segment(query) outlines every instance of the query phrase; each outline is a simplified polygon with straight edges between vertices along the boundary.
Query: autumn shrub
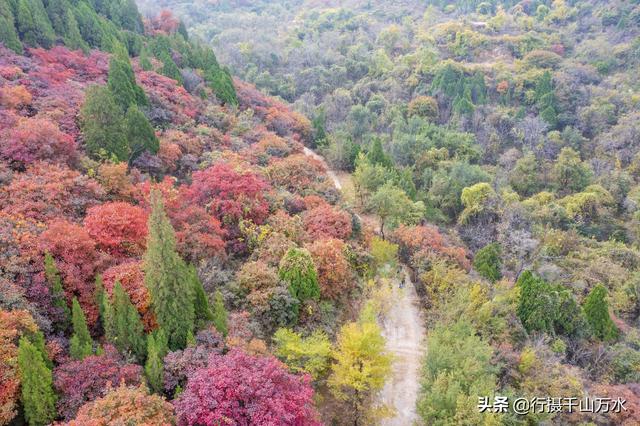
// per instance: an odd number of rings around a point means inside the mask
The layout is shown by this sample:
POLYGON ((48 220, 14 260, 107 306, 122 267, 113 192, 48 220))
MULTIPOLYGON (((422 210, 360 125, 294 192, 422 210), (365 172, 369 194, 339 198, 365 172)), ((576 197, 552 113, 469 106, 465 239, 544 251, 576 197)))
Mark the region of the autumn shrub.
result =
POLYGON ((54 385, 60 397, 58 404, 58 410, 65 419, 70 420, 75 416, 79 408, 84 404, 95 399, 103 394, 109 384, 118 384, 122 382, 128 385, 137 385, 141 383, 141 367, 134 364, 128 364, 122 360, 115 348, 107 346, 103 355, 91 355, 79 361, 70 361, 57 367, 54 372, 54 385))
POLYGON ((99 247, 115 256, 139 256, 144 251, 147 233, 147 214, 142 208, 123 202, 111 202, 90 208, 84 220, 84 226, 89 234, 97 243, 99 247))
POLYGON ((130 387, 125 384, 121 384, 114 388, 109 388, 104 396, 87 403, 81 407, 75 419, 69 422, 68 426, 103 426, 113 424, 129 424, 167 426, 175 425, 174 411, 173 406, 162 397, 157 395, 150 395, 147 388, 143 385, 136 387, 130 387))
POLYGON ((240 424, 250 424, 313 425, 320 424, 317 419, 318 415, 313 405, 313 390, 309 383, 309 377, 299 377, 287 372, 284 366, 275 358, 250 356, 239 350, 233 350, 224 356, 216 355, 212 356, 207 367, 198 370, 191 375, 183 393, 175 400, 176 413, 179 424, 192 425, 230 421, 240 424))
POLYGON ((317 270, 318 276, 318 283, 320 287, 320 292, 323 297, 331 299, 336 299, 347 296, 349 291, 354 287, 354 281, 351 273, 350 266, 345 255, 346 245, 340 240, 333 238, 317 240, 307 246, 317 270))
POLYGON ((309 238, 313 240, 321 238, 333 238, 345 240, 351 236, 352 228, 352 220, 350 215, 346 212, 325 204, 309 210, 303 214, 304 227, 309 236, 309 238))

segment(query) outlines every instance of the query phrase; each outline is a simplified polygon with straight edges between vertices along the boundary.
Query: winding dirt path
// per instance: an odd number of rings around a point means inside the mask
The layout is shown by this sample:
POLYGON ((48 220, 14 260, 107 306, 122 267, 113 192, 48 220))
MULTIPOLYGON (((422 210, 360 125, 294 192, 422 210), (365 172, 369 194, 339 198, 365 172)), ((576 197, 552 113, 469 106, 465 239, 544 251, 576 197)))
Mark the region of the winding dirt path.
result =
MULTIPOLYGON (((416 410, 416 403, 419 390, 419 379, 423 356, 425 349, 424 338, 426 334, 418 297, 407 268, 403 266, 402 274, 404 274, 406 284, 403 289, 399 288, 399 281, 393 282, 393 289, 392 298, 389 309, 385 314, 382 322, 383 334, 386 340, 386 350, 394 356, 391 376, 385 385, 379 396, 379 402, 395 410, 394 415, 382 421, 382 426, 410 426, 419 422, 416 410)), ((305 146, 304 151, 305 155, 309 156, 323 163, 336 188, 342 191, 347 186, 352 188, 351 175, 343 173, 337 173, 329 168, 324 158, 305 146)), ((373 219, 368 217, 360 219, 373 219)))

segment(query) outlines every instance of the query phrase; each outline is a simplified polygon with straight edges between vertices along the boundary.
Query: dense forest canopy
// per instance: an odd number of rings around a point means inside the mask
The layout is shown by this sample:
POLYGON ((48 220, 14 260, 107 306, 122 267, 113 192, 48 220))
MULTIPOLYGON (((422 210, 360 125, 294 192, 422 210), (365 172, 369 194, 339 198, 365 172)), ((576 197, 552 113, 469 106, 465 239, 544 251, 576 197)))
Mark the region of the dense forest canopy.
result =
POLYGON ((355 425, 394 424, 639 424, 640 416, 640 4, 636 1, 537 0, 501 1, 136 0, 3 0, 0 9, 0 425, 220 424, 355 425), (496 397, 624 400, 624 409, 519 413, 479 405, 496 397))

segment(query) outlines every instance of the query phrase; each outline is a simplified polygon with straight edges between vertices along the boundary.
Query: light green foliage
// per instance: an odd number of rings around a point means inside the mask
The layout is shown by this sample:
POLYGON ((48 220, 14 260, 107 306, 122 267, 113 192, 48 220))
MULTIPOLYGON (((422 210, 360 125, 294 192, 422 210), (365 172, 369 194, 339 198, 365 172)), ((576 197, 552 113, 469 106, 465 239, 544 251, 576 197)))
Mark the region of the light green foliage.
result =
POLYGON ((66 301, 62 285, 62 281, 54 260, 50 253, 46 252, 44 260, 45 272, 45 276, 50 287, 53 305, 60 310, 60 319, 56 324, 57 330, 64 331, 68 328, 71 315, 69 308, 66 301))
POLYGON ((188 267, 190 280, 193 286, 194 302, 194 308, 195 316, 199 329, 205 323, 214 319, 214 315, 209 305, 209 301, 196 270, 195 266, 191 265, 188 267))
POLYGON ((427 354, 424 360, 422 378, 422 384, 417 405, 418 414, 426 424, 473 424, 478 425, 485 424, 493 414, 489 413, 482 414, 477 410, 478 396, 487 396, 491 398, 496 392, 497 372, 491 361, 493 350, 489 344, 476 335, 476 331, 466 320, 461 319, 452 324, 440 325, 431 331, 427 340, 427 354))
POLYGON ((583 307, 587 321, 594 335, 601 340, 615 340, 620 332, 611 319, 608 308, 607 295, 607 289, 601 284, 597 284, 591 291, 585 300, 583 307))
POLYGON ((15 25, 15 19, 8 2, 2 2, 0 5, 0 43, 2 43, 8 48, 19 54, 23 52, 23 48, 18 35, 15 25))
POLYGON ((93 353, 93 341, 91 337, 86 323, 86 319, 83 311, 76 297, 74 297, 72 304, 72 318, 73 334, 70 340, 70 355, 74 358, 80 360, 93 353))
POLYGON ((165 212, 161 194, 157 192, 152 192, 151 199, 151 212, 148 222, 148 231, 147 248, 144 258, 145 283, 151 297, 151 304, 157 320, 160 327, 166 332, 170 348, 174 350, 185 347, 187 332, 193 331, 195 318, 194 305, 194 293, 193 286, 184 284, 190 282, 190 274, 185 262, 181 259, 176 250, 175 232, 165 212))
POLYGON ((404 191, 390 183, 386 183, 377 190, 370 199, 367 206, 368 210, 372 212, 378 216, 380 221, 380 234, 384 238, 385 224, 393 227, 401 223, 408 224, 416 224, 426 211, 422 201, 414 202, 410 199, 404 191))
POLYGON ((167 352, 167 340, 164 331, 161 329, 153 333, 148 335, 146 339, 147 341, 147 357, 144 368, 145 374, 150 387, 153 392, 161 394, 163 389, 164 372, 163 369, 163 359, 167 352))
POLYGON ((527 197, 531 196, 538 192, 542 189, 542 184, 539 175, 539 165, 534 153, 529 153, 517 160, 515 166, 509 175, 509 183, 516 192, 522 196, 527 197))
POLYGON ((569 191, 573 192, 580 191, 586 187, 591 181, 592 175, 592 171, 589 165, 581 161, 579 154, 571 148, 563 148, 558 156, 553 167, 553 177, 556 187, 559 192, 565 192, 569 191))
POLYGON ((106 338, 122 352, 127 352, 134 355, 140 362, 144 359, 146 352, 146 344, 144 336, 144 327, 137 310, 124 290, 119 282, 116 283, 113 290, 113 304, 105 293, 104 297, 103 306, 104 313, 103 320, 106 338))
POLYGON ((56 417, 56 408, 55 404, 57 399, 53 389, 53 380, 52 373, 45 360, 47 358, 46 353, 41 352, 28 338, 23 336, 19 342, 18 356, 17 363, 20 374, 21 386, 21 399, 24 409, 24 414, 27 421, 30 426, 43 426, 51 423, 56 417))
POLYGON ((279 268, 279 277, 289 285, 289 291, 292 296, 303 302, 309 299, 318 299, 320 296, 317 271, 310 253, 306 249, 294 248, 290 248, 280 261, 279 268))
POLYGON ((501 270, 501 249, 499 243, 491 243, 477 251, 473 263, 474 269, 483 277, 493 282, 497 281, 502 277, 501 270))
POLYGON ((390 265, 392 268, 396 266, 398 259, 398 245, 382 239, 376 236, 372 237, 369 250, 374 259, 375 264, 378 269, 386 265, 390 265))
POLYGON ((318 330, 314 332, 308 337, 304 338, 299 334, 289 329, 282 328, 277 330, 273 337, 273 341, 275 346, 275 355, 279 358, 295 373, 309 373, 314 380, 316 380, 323 376, 328 370, 331 353, 331 343, 328 338, 323 332, 318 330))
POLYGON ((32 47, 41 46, 47 48, 51 47, 55 39, 55 34, 45 10, 42 0, 17 0, 17 12, 15 17, 16 27, 21 40, 26 44, 32 47))
POLYGON ((163 52, 159 58, 163 65, 160 70, 161 74, 162 74, 177 81, 181 86, 183 83, 182 74, 181 76, 180 70, 168 52, 163 52))
POLYGON ((461 195, 461 201, 464 207, 464 208, 459 217, 459 223, 466 223, 476 217, 494 208, 495 207, 489 204, 495 204, 496 194, 491 185, 485 182, 481 182, 472 186, 464 188, 461 195))

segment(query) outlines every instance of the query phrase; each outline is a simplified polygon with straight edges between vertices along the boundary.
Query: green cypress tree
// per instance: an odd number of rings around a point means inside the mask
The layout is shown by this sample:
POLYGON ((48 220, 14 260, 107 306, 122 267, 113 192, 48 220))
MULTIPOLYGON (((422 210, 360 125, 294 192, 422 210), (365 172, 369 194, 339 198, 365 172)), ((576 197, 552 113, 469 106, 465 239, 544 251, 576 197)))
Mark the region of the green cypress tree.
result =
POLYGON ((209 304, 208 298, 200 280, 197 274, 196 268, 192 265, 189 265, 188 269, 190 280, 193 286, 194 298, 194 306, 195 318, 197 322, 197 328, 201 328, 203 324, 214 319, 214 316, 209 304))
POLYGON ((237 105, 238 103, 237 96, 231 75, 227 69, 223 69, 218 66, 216 61, 216 64, 211 66, 205 74, 205 79, 219 100, 224 104, 237 105))
POLYGON ((82 37, 81 32, 80 34, 79 26, 72 9, 68 9, 65 14, 65 21, 66 31, 64 36, 63 36, 65 44, 69 49, 74 50, 81 50, 86 53, 89 51, 89 47, 82 37))
POLYGON ((162 393, 163 387, 163 359, 167 352, 167 340, 164 331, 161 329, 147 336, 147 359, 145 365, 145 374, 152 390, 157 393, 162 393))
POLYGON ((134 89, 135 81, 132 82, 128 73, 128 68, 130 65, 122 59, 120 59, 115 56, 110 61, 107 86, 116 101, 124 113, 132 105, 136 103, 136 90, 134 89))
POLYGON ((586 298, 583 306, 587 321, 594 335, 601 340, 609 341, 614 340, 618 337, 619 331, 609 315, 607 297, 607 290, 601 283, 594 287, 586 298))
POLYGON ((392 161, 390 157, 385 153, 383 148, 381 139, 378 137, 374 137, 372 141, 371 147, 367 153, 367 158, 370 163, 374 165, 379 164, 385 167, 390 168, 392 167, 392 161))
POLYGON ((279 272, 280 278, 288 284, 290 294, 302 302, 308 299, 319 299, 320 292, 316 267, 310 254, 306 249, 294 248, 290 248, 283 257, 279 265, 279 272))
POLYGON ((162 52, 159 58, 163 65, 159 72, 164 75, 177 81, 182 86, 183 82, 182 76, 178 67, 168 52, 162 52))
POLYGON ((479 250, 477 252, 474 258, 474 267, 479 274, 485 278, 493 282, 497 281, 502 277, 501 272, 501 260, 500 256, 501 254, 500 245, 497 243, 493 243, 487 245, 479 250))
POLYGON ((113 291, 113 303, 111 304, 106 296, 106 307, 105 311, 107 311, 105 329, 108 330, 107 337, 121 352, 128 352, 134 354, 139 361, 143 360, 145 356, 145 348, 144 327, 138 313, 137 309, 132 303, 128 295, 124 290, 119 282, 116 282, 113 291))
POLYGON ((53 389, 53 381, 52 372, 45 362, 46 354, 41 352, 27 337, 23 336, 19 341, 18 358, 18 366, 20 374, 21 384, 21 398, 27 423, 32 426, 37 426, 49 424, 56 418, 56 396, 53 389))
POLYGON ((73 358, 81 360, 93 353, 93 341, 91 337, 86 323, 86 319, 83 311, 76 297, 74 297, 72 304, 72 314, 73 334, 70 340, 70 354, 73 358))
POLYGON ((144 71, 149 71, 153 69, 153 68, 152 64, 150 60, 148 48, 144 46, 141 51, 139 58, 139 62, 141 67, 144 71))
POLYGON ((147 250, 144 256, 145 283, 151 297, 151 304, 159 325, 167 334, 169 347, 173 350, 185 347, 187 333, 194 328, 194 291, 192 285, 185 285, 190 279, 188 268, 176 251, 175 233, 164 210, 161 193, 154 191, 151 195, 151 212, 148 222, 147 250))
POLYGON ((224 305, 222 294, 218 289, 214 294, 213 307, 213 317, 212 321, 217 331, 226 336, 228 332, 228 314, 226 309, 224 305))
POLYGON ((527 270, 522 273, 518 279, 516 285, 520 288, 519 301, 516 313, 527 331, 544 331, 553 334, 553 324, 555 317, 556 304, 552 292, 551 285, 539 277, 535 276, 532 272, 527 270))
POLYGON ((104 315, 104 297, 106 293, 104 287, 102 276, 98 274, 95 279, 95 289, 94 294, 97 307, 98 305, 100 318, 103 319, 104 315))
POLYGON ((50 253, 47 252, 44 259, 45 273, 46 278, 51 290, 53 304, 60 312, 60 319, 56 324, 56 328, 60 331, 65 331, 68 327, 71 314, 65 298, 64 291, 62 285, 62 281, 54 260, 50 253))
POLYGON ((126 113, 124 125, 127 139, 129 144, 130 156, 130 161, 136 158, 145 151, 155 154, 159 151, 159 141, 153 128, 144 114, 138 108, 134 103, 129 108, 126 113))
POLYGON ((84 104, 80 112, 81 129, 83 134, 87 150, 94 158, 113 158, 118 161, 126 161, 129 157, 129 148, 124 129, 124 119, 122 111, 109 90, 105 87, 93 86, 87 90, 84 104))
POLYGON ((8 48, 19 54, 23 52, 22 44, 20 41, 15 25, 15 20, 11 8, 7 2, 0 2, 0 43, 2 43, 8 48))
POLYGON ((93 8, 89 6, 86 2, 80 1, 74 9, 74 16, 78 26, 78 28, 83 39, 89 46, 96 48, 101 46, 103 34, 102 28, 99 17, 93 8))
POLYGON ((186 343, 187 347, 195 347, 196 345, 196 340, 193 334, 193 332, 189 331, 188 335, 187 333, 186 343))
POLYGON ((26 44, 32 47, 38 46, 38 33, 35 22, 30 9, 29 2, 26 0, 19 0, 17 9, 16 20, 16 26, 21 40, 26 44))

